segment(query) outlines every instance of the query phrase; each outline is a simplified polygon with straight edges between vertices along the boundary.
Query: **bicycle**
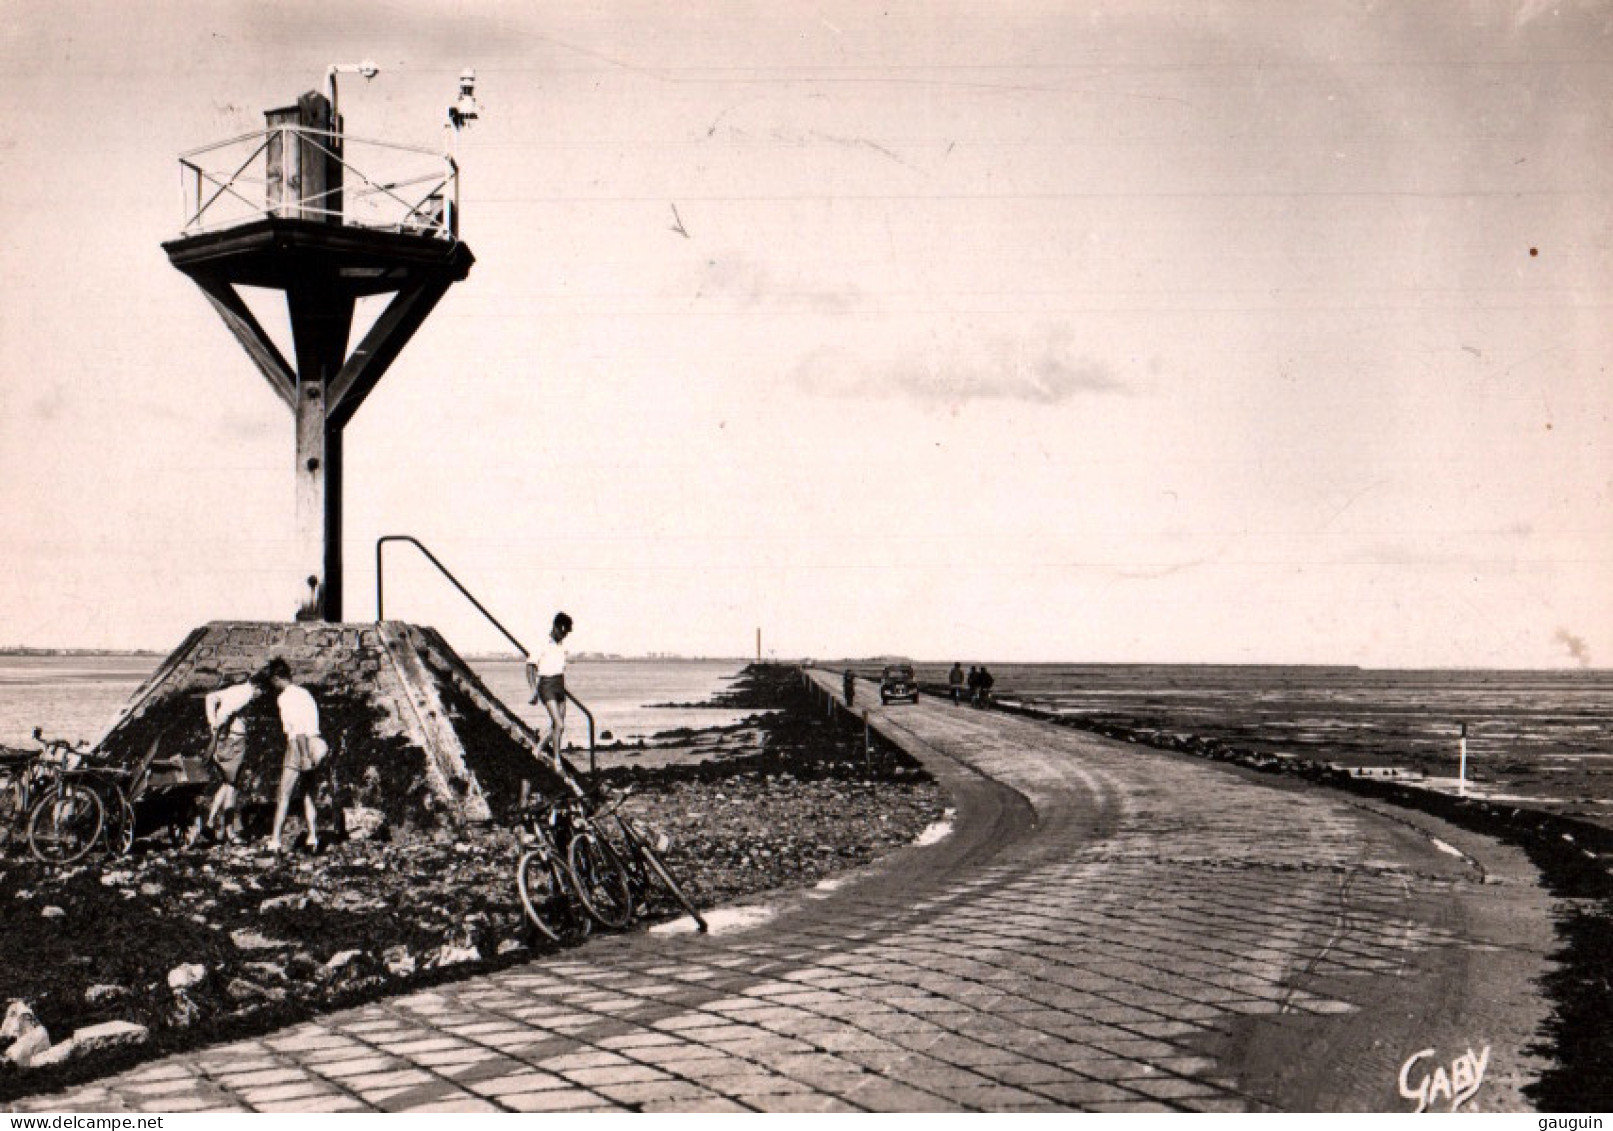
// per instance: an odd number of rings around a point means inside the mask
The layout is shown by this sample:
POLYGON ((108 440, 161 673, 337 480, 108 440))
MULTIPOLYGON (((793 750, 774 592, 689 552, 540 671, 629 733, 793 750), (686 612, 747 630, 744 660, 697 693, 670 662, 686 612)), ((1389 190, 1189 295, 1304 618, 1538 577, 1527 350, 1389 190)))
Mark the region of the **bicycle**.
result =
POLYGON ((572 798, 556 803, 565 810, 570 835, 566 841, 566 866, 577 898, 589 915, 602 926, 614 929, 625 928, 632 920, 635 908, 628 868, 614 846, 595 823, 595 816, 585 794, 579 792, 572 798))
MULTIPOLYGON (((27 804, 26 839, 33 857, 44 863, 71 864, 86 855, 100 838, 106 821, 105 807, 99 794, 78 776, 78 768, 87 755, 84 743, 72 744, 65 740, 44 738, 41 728, 35 727, 34 738, 44 747, 22 774, 14 777, 9 796, 27 804)), ((16 814, 11 827, 15 830, 16 814)))
POLYGON ((580 828, 568 846, 568 862, 580 901, 596 921, 609 928, 626 927, 636 915, 648 911, 658 890, 666 892, 681 909, 693 918, 702 934, 708 926, 643 831, 620 811, 631 790, 607 802, 602 794, 590 799, 580 796, 572 802, 580 828), (604 818, 612 818, 611 833, 603 825, 604 818))
POLYGON ((658 888, 695 922, 698 933, 707 933, 708 925, 660 855, 670 846, 664 834, 652 840, 643 828, 620 810, 632 792, 630 787, 619 793, 608 805, 592 815, 592 821, 597 822, 606 817, 613 818, 613 831, 621 846, 611 845, 615 857, 627 878, 634 907, 641 911, 647 911, 658 888))
POLYGON ((578 907, 573 897, 573 883, 558 844, 570 835, 569 817, 563 805, 549 804, 528 805, 524 792, 519 814, 520 833, 523 849, 517 861, 517 888, 526 917, 539 932, 553 942, 568 945, 579 942, 591 932, 592 919, 578 907))
MULTIPOLYGON (((149 759, 135 770, 103 764, 87 764, 63 771, 65 785, 80 790, 88 790, 99 802, 102 812, 102 825, 97 833, 73 859, 82 857, 99 842, 104 843, 110 855, 125 856, 131 851, 135 839, 136 817, 134 806, 149 767, 149 759)), ((36 857, 41 851, 35 848, 36 857)))
POLYGON ((136 805, 148 794, 199 788, 206 780, 194 777, 182 758, 159 764, 156 759, 164 734, 159 734, 140 761, 132 768, 102 762, 83 742, 74 747, 62 740, 47 740, 36 730, 36 737, 47 749, 39 757, 52 763, 48 782, 43 782, 28 810, 26 835, 31 853, 42 862, 58 864, 76 863, 101 842, 112 856, 123 856, 132 850, 136 835, 136 805))

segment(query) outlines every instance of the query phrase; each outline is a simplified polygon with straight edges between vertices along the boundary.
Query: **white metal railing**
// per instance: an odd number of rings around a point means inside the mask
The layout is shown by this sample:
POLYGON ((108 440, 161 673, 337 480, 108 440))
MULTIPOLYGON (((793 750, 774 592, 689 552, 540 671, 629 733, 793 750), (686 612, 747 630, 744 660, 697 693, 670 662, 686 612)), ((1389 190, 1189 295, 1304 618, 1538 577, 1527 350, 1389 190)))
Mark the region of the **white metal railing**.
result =
POLYGON ((458 167, 451 155, 430 149, 376 141, 290 124, 242 135, 183 153, 179 156, 183 236, 203 234, 266 218, 293 216, 382 231, 405 232, 450 240, 458 237, 458 167), (340 186, 325 185, 322 178, 302 176, 304 162, 316 158, 341 171, 340 186), (278 179, 271 175, 271 155, 278 154, 282 169, 278 179), (293 181, 310 181, 307 193, 293 181))

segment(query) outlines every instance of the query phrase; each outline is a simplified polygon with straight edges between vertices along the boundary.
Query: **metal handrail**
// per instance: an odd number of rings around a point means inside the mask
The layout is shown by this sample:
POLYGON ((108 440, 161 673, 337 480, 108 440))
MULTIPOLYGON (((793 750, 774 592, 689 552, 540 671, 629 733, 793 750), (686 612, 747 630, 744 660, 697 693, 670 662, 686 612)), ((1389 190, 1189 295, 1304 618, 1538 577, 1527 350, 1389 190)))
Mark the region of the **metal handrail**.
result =
POLYGON ((597 777, 595 753, 595 721, 592 712, 568 689, 566 693, 569 701, 586 717, 588 725, 589 773, 591 780, 597 777))
POLYGON ((416 538, 406 535, 385 535, 376 540, 376 622, 384 621, 384 570, 382 549, 386 543, 399 541, 414 545, 503 636, 513 644, 524 657, 530 655, 528 649, 493 616, 439 559, 416 538))
POLYGON ((237 199, 252 215, 273 216, 288 208, 313 213, 349 226, 386 230, 410 228, 450 241, 457 239, 459 203, 458 165, 453 155, 421 147, 380 141, 305 126, 281 125, 193 149, 180 154, 182 221, 181 230, 187 236, 242 221, 226 219, 215 223, 204 222, 209 210, 226 195, 237 199), (342 168, 363 187, 351 196, 357 200, 382 196, 403 211, 400 218, 380 224, 365 224, 329 206, 329 199, 342 190, 334 188, 260 206, 236 189, 237 184, 263 185, 265 176, 242 176, 264 164, 271 139, 278 136, 285 145, 296 139, 304 140, 342 168), (406 175, 377 182, 356 164, 345 148, 354 146, 430 158, 441 166, 430 172, 410 170, 406 175), (230 172, 228 164, 215 172, 200 160, 239 146, 252 146, 245 159, 230 172), (413 202, 393 190, 427 184, 428 190, 413 202), (427 208, 435 199, 442 199, 448 212, 437 218, 427 208), (194 200, 187 184, 187 172, 194 182, 194 200), (213 191, 204 201, 204 185, 213 191))
MULTIPOLYGON (((515 646, 525 660, 531 658, 528 649, 494 617, 434 554, 417 539, 408 535, 385 535, 376 540, 376 619, 378 623, 384 620, 384 574, 383 545, 389 542, 406 542, 417 548, 500 633, 515 646)), ((585 716, 588 725, 589 773, 592 778, 596 772, 596 724, 593 712, 567 688, 567 699, 585 716)))

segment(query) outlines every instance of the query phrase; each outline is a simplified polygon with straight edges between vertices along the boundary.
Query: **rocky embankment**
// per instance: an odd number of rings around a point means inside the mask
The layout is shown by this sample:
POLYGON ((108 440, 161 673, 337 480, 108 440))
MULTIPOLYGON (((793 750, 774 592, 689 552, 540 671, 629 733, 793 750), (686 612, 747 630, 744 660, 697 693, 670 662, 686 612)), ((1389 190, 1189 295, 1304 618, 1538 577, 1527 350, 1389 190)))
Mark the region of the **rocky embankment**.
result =
MULTIPOLYGON (((94 856, 74 867, 53 870, 16 854, 0 859, 0 993, 12 1004, 0 1033, 0 1099, 47 1090, 111 1071, 148 1056, 274 1028, 328 1009, 527 959, 548 949, 522 918, 514 886, 515 834, 503 827, 424 830, 361 819, 350 823, 351 838, 316 856, 273 857, 255 846, 180 849, 144 840, 123 860, 94 856)), ((600 777, 610 786, 632 786, 626 809, 672 840, 667 860, 704 908, 777 887, 809 884, 910 842, 942 815, 947 798, 921 767, 890 747, 866 757, 861 731, 824 719, 807 704, 794 669, 754 666, 718 706, 769 709, 736 726, 668 735, 610 759, 600 777), (627 764, 642 756, 654 769, 627 764)))

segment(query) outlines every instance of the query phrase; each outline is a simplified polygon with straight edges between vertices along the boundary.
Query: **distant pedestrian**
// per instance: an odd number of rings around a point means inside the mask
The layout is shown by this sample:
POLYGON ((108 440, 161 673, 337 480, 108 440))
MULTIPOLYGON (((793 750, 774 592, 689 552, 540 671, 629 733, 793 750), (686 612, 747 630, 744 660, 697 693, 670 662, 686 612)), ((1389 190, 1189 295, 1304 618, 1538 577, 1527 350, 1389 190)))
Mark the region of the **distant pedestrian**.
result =
POLYGON ((553 621, 550 635, 535 660, 526 664, 526 675, 533 692, 530 703, 542 702, 550 718, 550 731, 542 743, 551 749, 557 774, 565 775, 562 753, 567 705, 567 693, 565 685, 565 671, 570 652, 565 642, 573 628, 572 618, 563 611, 557 613, 553 621))
POLYGON ((983 664, 979 673, 979 680, 978 705, 982 707, 990 707, 992 702, 992 689, 994 685, 994 678, 983 664))
MULTIPOLYGON (((266 686, 266 680, 260 672, 249 679, 232 685, 223 686, 205 696, 204 709, 211 735, 211 760, 218 768, 223 779, 216 792, 205 820, 206 827, 211 828, 223 818, 225 836, 231 840, 240 833, 237 782, 246 751, 246 708, 266 686)), ((203 822, 199 819, 192 835, 192 843, 199 837, 203 822)))
POLYGON ((955 662, 948 675, 948 679, 952 700, 955 706, 960 704, 964 684, 965 676, 961 663, 955 662))
POLYGON ((854 699, 856 678, 853 670, 848 668, 844 671, 843 684, 844 700, 847 707, 852 706, 854 699))
POLYGON ((967 675, 966 685, 970 704, 978 705, 978 701, 980 682, 980 669, 972 664, 967 675))
MULTIPOLYGON (((277 854, 282 851, 282 832, 292 798, 303 778, 323 764, 329 748, 321 737, 317 703, 309 692, 293 682, 289 666, 283 658, 276 657, 265 668, 265 676, 272 690, 277 692, 277 704, 287 744, 277 800, 277 805, 268 848, 277 854)), ((304 785, 302 797, 307 829, 307 850, 316 855, 320 848, 317 829, 317 815, 310 785, 304 785)))

